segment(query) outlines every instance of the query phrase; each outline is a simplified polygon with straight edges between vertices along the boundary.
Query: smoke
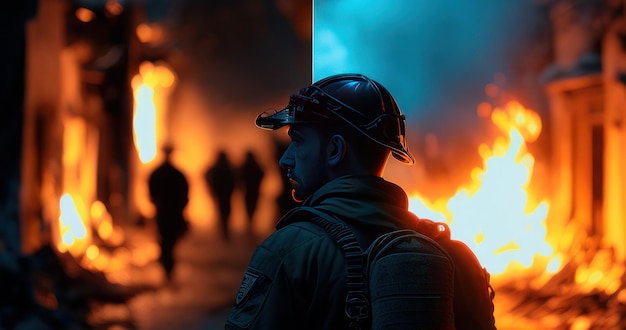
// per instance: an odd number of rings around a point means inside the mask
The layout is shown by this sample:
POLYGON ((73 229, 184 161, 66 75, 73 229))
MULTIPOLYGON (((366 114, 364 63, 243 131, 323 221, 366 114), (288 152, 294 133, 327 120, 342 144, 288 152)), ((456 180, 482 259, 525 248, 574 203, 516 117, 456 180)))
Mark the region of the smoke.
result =
POLYGON ((256 108, 255 112, 266 110, 259 105, 279 99, 285 102, 290 94, 309 82, 311 74, 311 55, 310 24, 305 36, 299 31, 300 17, 310 13, 310 7, 301 4, 309 0, 292 1, 289 8, 280 7, 278 1, 271 0, 255 1, 238 0, 222 1, 188 0, 174 1, 170 0, 171 8, 166 21, 171 32, 171 62, 175 62, 179 73, 194 80, 205 88, 207 97, 224 105, 232 105, 256 108))
POLYGON ((485 94, 485 85, 496 82, 496 76, 506 77, 505 82, 499 81, 503 89, 510 89, 509 93, 521 96, 521 89, 530 89, 523 84, 533 85, 531 93, 539 89, 531 70, 539 71, 548 49, 545 10, 537 2, 526 0, 397 0, 375 1, 349 0, 314 0, 313 45, 313 79, 318 80, 329 75, 348 72, 365 74, 385 85, 392 93, 407 118, 407 140, 410 149, 417 160, 416 166, 407 167, 390 162, 385 176, 410 191, 418 186, 433 197, 450 195, 457 186, 468 180, 471 168, 481 164, 477 146, 493 139, 494 129, 489 121, 478 117, 476 109, 481 102, 491 100, 485 94))
POLYGON ((380 82, 392 92, 410 121, 440 119, 445 118, 448 124, 456 118, 462 123, 473 119, 475 106, 484 98, 484 86, 492 81, 497 73, 507 73, 515 56, 524 50, 533 27, 537 8, 529 0, 481 0, 477 1, 441 0, 434 1, 416 0, 363 1, 359 0, 314 0, 314 80, 336 73, 349 72, 363 73, 380 82))

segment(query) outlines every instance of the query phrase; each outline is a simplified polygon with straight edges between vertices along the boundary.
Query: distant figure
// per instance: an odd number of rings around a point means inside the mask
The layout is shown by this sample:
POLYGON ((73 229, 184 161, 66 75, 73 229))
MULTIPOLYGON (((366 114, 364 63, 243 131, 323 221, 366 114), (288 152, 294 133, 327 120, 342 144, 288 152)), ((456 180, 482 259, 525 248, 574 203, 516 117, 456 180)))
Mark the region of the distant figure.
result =
POLYGON ((260 166, 252 152, 248 150, 245 160, 240 169, 240 173, 244 191, 245 208, 249 223, 249 229, 252 229, 252 223, 254 214, 255 214, 260 193, 260 185, 264 175, 264 171, 260 166))
POLYGON ((213 166, 209 168, 205 174, 205 178, 208 188, 214 199, 217 203, 222 230, 223 238, 228 239, 229 228, 228 223, 231 212, 231 199, 235 186, 235 182, 236 180, 234 170, 224 150, 219 152, 217 160, 213 166))
POLYGON ((156 209, 156 214, 155 218, 160 238, 161 253, 159 261, 164 268, 168 280, 170 280, 174 265, 173 252, 175 245, 188 229, 188 224, 182 213, 188 202, 188 183, 183 173, 172 165, 170 157, 173 150, 172 147, 166 146, 163 150, 165 154, 165 160, 150 176, 148 184, 151 200, 156 209))

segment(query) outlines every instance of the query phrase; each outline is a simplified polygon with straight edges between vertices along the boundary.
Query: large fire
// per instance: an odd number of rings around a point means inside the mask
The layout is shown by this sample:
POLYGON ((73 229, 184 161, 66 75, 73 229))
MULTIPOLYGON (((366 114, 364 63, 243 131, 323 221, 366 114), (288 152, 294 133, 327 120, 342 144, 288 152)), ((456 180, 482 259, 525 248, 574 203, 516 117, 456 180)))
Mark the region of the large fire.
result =
MULTIPOLYGON (((68 117, 64 121, 63 156, 63 193, 58 202, 58 219, 53 226, 53 241, 60 252, 68 252, 78 260, 87 269, 114 271, 122 269, 129 264, 142 265, 158 257, 158 246, 153 243, 131 250, 124 246, 125 236, 123 229, 116 223, 104 203, 96 198, 98 147, 98 130, 80 117, 68 117)), ((157 146, 161 145, 166 138, 164 132, 167 92, 174 82, 175 78, 173 74, 166 66, 145 62, 139 67, 139 72, 132 81, 134 100, 133 133, 138 162, 133 176, 138 180, 145 179, 159 153, 157 146)), ((140 212, 149 215, 151 205, 141 183, 135 185, 136 206, 140 212)))
POLYGON ((539 258, 543 260, 542 267, 547 267, 546 272, 557 272, 561 265, 560 259, 553 256, 554 250, 546 241, 546 228, 545 223, 549 205, 548 201, 544 200, 533 206, 529 201, 529 183, 533 173, 534 157, 528 152, 526 143, 534 141, 541 133, 541 119, 537 113, 523 107, 519 102, 511 101, 505 107, 493 109, 490 117, 493 124, 502 132, 502 136, 496 139, 491 147, 484 143, 477 149, 483 161, 482 167, 476 167, 471 172, 471 184, 460 188, 450 199, 441 199, 431 203, 417 193, 410 197, 410 209, 420 216, 446 222, 450 225, 453 237, 466 243, 474 250, 483 265, 493 274, 502 274, 508 269, 530 268, 539 258))

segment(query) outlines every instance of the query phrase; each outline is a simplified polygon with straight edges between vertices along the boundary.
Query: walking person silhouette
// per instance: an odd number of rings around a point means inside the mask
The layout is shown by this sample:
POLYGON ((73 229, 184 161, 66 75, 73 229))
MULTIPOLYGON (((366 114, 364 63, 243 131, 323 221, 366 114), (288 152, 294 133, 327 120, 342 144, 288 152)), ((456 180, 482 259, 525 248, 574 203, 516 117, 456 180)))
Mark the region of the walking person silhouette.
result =
POLYGON ((265 173, 259 164, 251 150, 248 150, 244 162, 240 168, 240 176, 244 192, 245 207, 249 225, 248 227, 250 231, 253 229, 253 217, 256 212, 258 200, 260 195, 260 186, 265 173))
POLYGON ((219 218, 221 225, 222 235, 224 239, 229 239, 229 226, 228 224, 232 209, 231 200, 236 181, 235 172, 224 150, 219 150, 216 162, 205 172, 205 179, 209 191, 217 204, 219 218))
POLYGON ((174 266, 174 258, 173 253, 175 245, 188 230, 188 223, 184 216, 183 212, 188 202, 188 183, 183 173, 175 167, 171 162, 171 154, 174 149, 170 146, 165 146, 163 149, 165 156, 163 163, 154 170, 149 177, 149 191, 151 200, 154 205, 156 210, 155 219, 159 235, 159 241, 161 249, 159 260, 164 269, 168 281, 171 280, 172 273, 174 266))

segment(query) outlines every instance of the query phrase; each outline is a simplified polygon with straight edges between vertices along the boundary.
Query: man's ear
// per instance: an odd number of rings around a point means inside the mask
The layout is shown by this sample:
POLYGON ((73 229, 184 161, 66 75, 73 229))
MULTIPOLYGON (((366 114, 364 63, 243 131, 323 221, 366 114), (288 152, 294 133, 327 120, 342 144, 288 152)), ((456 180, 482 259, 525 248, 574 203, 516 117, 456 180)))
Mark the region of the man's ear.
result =
POLYGON ((339 164, 344 158, 346 154, 347 150, 347 145, 346 141, 342 135, 336 134, 331 137, 328 143, 327 153, 328 165, 333 167, 339 164))

